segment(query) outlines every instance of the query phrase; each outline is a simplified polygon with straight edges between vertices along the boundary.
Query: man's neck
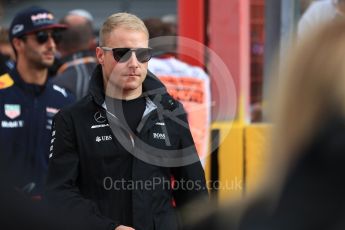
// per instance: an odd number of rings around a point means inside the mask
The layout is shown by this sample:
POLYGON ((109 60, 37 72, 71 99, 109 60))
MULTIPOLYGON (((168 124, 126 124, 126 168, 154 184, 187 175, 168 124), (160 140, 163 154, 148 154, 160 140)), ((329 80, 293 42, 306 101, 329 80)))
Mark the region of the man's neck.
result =
POLYGON ((105 85, 104 87, 105 91, 105 95, 111 98, 113 98, 123 100, 132 100, 138 98, 142 95, 142 87, 138 88, 135 90, 125 91, 112 88, 113 89, 111 89, 105 85))
POLYGON ((25 62, 18 60, 17 66, 17 70, 19 73, 24 82, 31 84, 42 85, 44 85, 47 79, 48 69, 46 68, 42 68, 40 69, 32 67, 34 66, 29 66, 27 62, 25 62))

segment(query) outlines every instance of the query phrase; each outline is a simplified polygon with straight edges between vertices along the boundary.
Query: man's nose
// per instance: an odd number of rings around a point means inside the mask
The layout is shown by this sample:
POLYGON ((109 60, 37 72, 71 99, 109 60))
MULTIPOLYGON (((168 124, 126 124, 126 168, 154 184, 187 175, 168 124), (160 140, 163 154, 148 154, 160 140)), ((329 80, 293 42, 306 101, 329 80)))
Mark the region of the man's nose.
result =
POLYGON ((129 61, 129 65, 135 67, 137 67, 139 64, 139 62, 137 58, 134 50, 133 50, 129 52, 131 52, 131 53, 129 61))

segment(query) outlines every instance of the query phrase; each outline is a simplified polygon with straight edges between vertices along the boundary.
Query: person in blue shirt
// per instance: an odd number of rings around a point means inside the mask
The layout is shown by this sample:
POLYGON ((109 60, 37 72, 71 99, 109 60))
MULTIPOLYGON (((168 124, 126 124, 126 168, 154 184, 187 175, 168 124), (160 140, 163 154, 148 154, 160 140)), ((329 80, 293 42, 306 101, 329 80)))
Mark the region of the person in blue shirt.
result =
POLYGON ((30 197, 35 197, 40 198, 42 192, 48 165, 48 160, 51 132, 52 118, 62 107, 74 101, 74 98, 64 89, 48 82, 48 68, 53 64, 56 52, 56 46, 59 39, 59 32, 67 27, 61 24, 56 23, 53 14, 47 10, 39 7, 34 6, 25 9, 16 14, 11 24, 9 34, 9 38, 15 52, 17 61, 13 69, 8 69, 7 72, 0 74, 0 153, 4 169, 12 179, 12 186, 18 191, 29 194, 30 197))

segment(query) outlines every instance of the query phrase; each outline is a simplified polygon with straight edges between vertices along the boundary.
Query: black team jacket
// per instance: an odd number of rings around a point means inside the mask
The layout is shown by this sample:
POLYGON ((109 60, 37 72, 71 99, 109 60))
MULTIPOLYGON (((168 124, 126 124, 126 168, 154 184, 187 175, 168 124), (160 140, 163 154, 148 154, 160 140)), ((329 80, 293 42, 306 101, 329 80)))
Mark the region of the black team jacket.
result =
POLYGON ((111 103, 105 103, 104 91, 101 66, 97 66, 91 79, 90 86, 90 93, 74 105, 62 110, 55 116, 52 134, 52 142, 47 183, 47 196, 48 200, 84 217, 85 221, 90 229, 113 229, 119 225, 127 225, 139 230, 180 229, 181 225, 178 209, 198 197, 203 197, 202 201, 206 201, 208 196, 203 169, 197 154, 182 105, 171 98, 162 84, 155 77, 148 74, 143 84, 143 95, 146 100, 146 108, 141 121, 134 133, 114 115, 111 103))

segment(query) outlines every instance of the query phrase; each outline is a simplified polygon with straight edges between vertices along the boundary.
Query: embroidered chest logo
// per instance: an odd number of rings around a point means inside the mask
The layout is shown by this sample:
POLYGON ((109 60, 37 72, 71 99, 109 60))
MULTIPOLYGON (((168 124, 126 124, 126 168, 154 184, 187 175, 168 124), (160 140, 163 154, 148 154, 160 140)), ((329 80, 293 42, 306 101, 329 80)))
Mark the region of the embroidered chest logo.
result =
POLYGON ((154 124, 160 126, 165 126, 165 123, 163 122, 158 122, 154 124))
POLYGON ((153 137, 154 139, 165 140, 165 138, 166 138, 164 133, 153 133, 153 137))
POLYGON ((92 124, 91 129, 95 129, 100 128, 109 127, 109 124, 102 124, 98 125, 93 125, 92 124))
POLYGON ((110 135, 106 136, 96 136, 96 142, 101 143, 99 142, 110 141, 112 140, 112 136, 110 135))
POLYGON ((19 115, 20 117, 21 112, 21 108, 19 104, 5 104, 4 107, 5 115, 11 119, 14 119, 18 117, 19 115))
POLYGON ((97 111, 94 115, 94 118, 97 123, 102 123, 106 122, 106 119, 104 115, 103 116, 99 110, 98 113, 97 111))
POLYGON ((12 79, 8 73, 1 75, 0 78, 0 89, 4 89, 9 87, 13 85, 14 83, 13 79, 12 79))
POLYGON ((20 128, 24 127, 24 121, 22 120, 17 120, 13 121, 1 121, 1 127, 4 128, 20 128))
POLYGON ((53 85, 53 89, 59 92, 66 98, 68 96, 66 90, 65 89, 60 87, 56 85, 53 85))

